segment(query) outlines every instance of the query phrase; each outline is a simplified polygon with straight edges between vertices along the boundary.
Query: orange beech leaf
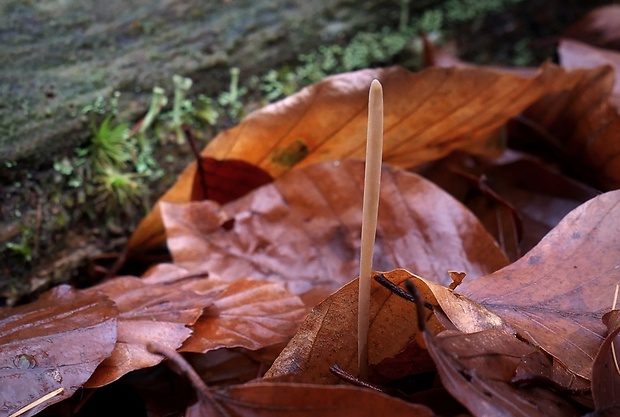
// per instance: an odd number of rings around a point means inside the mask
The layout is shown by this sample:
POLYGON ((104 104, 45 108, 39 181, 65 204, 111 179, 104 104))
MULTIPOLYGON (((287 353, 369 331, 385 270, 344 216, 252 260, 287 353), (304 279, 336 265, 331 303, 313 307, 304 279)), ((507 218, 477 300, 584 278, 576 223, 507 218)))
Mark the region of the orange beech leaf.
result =
POLYGON ((186 283, 182 280, 173 284, 151 284, 135 277, 117 277, 84 291, 90 292, 101 291, 115 301, 120 311, 118 325, 118 341, 112 353, 100 366, 85 386, 89 388, 99 387, 112 382, 131 371, 156 365, 164 359, 160 356, 150 353, 146 347, 147 343, 155 341, 176 350, 188 338, 191 332, 189 326, 194 324, 205 308, 213 302, 213 295, 205 296, 179 287, 186 283))
POLYGON ((618 82, 620 75, 620 51, 615 51, 602 49, 569 39, 562 39, 557 49, 562 67, 569 69, 588 68, 594 68, 602 66, 611 66, 615 74, 615 82, 609 99, 618 112, 620 109, 620 82, 618 82))
POLYGON ((50 405, 73 395, 91 376, 99 364, 110 355, 117 339, 117 321, 118 311, 114 303, 100 292, 94 291, 87 293, 76 291, 66 286, 60 286, 42 295, 37 301, 18 307, 0 309, 0 415, 8 416, 59 388, 64 390, 21 416, 30 416, 50 405))
MULTIPOLYGON (((292 171, 274 182, 222 207, 210 201, 181 204, 162 203, 162 212, 168 236, 168 245, 175 263, 190 270, 206 270, 228 279, 247 277, 282 281, 293 294, 302 295, 322 290, 318 296, 308 303, 312 305, 355 277, 359 267, 359 242, 361 231, 364 161, 346 160, 317 164, 292 171)), ((471 278, 495 271, 508 263, 503 253, 474 216, 445 192, 417 175, 385 166, 383 172, 374 267, 383 271, 404 266, 438 282, 450 283, 449 270, 465 271, 471 278)))
MULTIPOLYGON (((202 156, 222 160, 242 160, 277 178, 294 168, 322 161, 349 158, 363 158, 365 152, 368 90, 371 81, 376 78, 381 81, 384 91, 384 162, 399 167, 410 167, 445 156, 453 150, 475 147, 490 134, 544 95, 573 87, 574 77, 555 66, 549 64, 541 67, 535 76, 525 77, 478 68, 430 68, 415 74, 399 67, 363 70, 331 76, 279 102, 272 104, 252 113, 236 127, 220 133, 202 152, 202 156)), ((131 252, 143 251, 165 240, 158 203, 151 213, 145 217, 127 244, 131 252)), ((187 202, 191 199, 197 164, 192 162, 179 177, 177 181, 159 201, 164 202, 187 202)))
POLYGON ((457 331, 446 330, 435 337, 424 331, 424 336, 429 351, 435 362, 443 384, 447 390, 476 416, 545 417, 557 417, 580 416, 581 414, 572 404, 549 389, 540 387, 517 388, 510 382, 523 357, 533 352, 535 348, 511 335, 498 329, 490 329, 468 334, 457 331))
MULTIPOLYGON (((263 382, 233 386, 216 392, 214 397, 232 417, 268 416, 307 417, 375 417, 380 415, 410 417, 431 417, 436 415, 430 409, 422 405, 412 404, 388 395, 368 389, 349 386, 326 386, 318 385, 263 382)), ((213 410, 209 404, 197 403, 188 410, 186 416, 190 417, 208 415, 204 413, 213 410)))
POLYGON ((240 279, 235 281, 219 281, 218 287, 222 288, 212 304, 192 327, 193 333, 178 351, 187 352, 204 352, 224 347, 228 348, 241 347, 253 350, 288 341, 294 335, 307 312, 306 306, 299 298, 287 292, 282 283, 240 279))
MULTIPOLYGON (((337 365, 350 374, 357 375, 357 321, 358 279, 349 283, 315 307, 306 318, 299 330, 265 375, 266 378, 282 378, 286 381, 309 383, 334 384, 340 381, 330 370, 333 365, 337 365)), ((411 345, 418 334, 415 321, 416 313, 414 304, 401 298, 373 280, 371 284, 370 326, 369 333, 369 362, 372 372, 386 377, 390 370, 373 369, 374 365, 382 364, 389 368, 390 364, 385 360, 394 357, 408 347, 415 350, 411 345)), ((399 285, 413 276, 405 270, 394 270, 384 275, 394 284, 399 285)), ((434 320, 430 326, 438 330, 443 328, 434 320)), ((421 355, 425 354, 418 350, 421 355)))
POLYGON ((620 50, 620 25, 617 23, 620 22, 620 5, 614 4, 608 5, 596 8, 584 16, 564 31, 562 36, 578 40, 593 45, 604 48, 620 50))
MULTIPOLYGON (((523 257, 512 264, 488 276, 470 280, 466 279, 456 290, 500 316, 523 337, 555 357, 572 372, 587 379, 591 378, 592 362, 603 340, 606 330, 601 321, 602 315, 609 310, 611 295, 620 278, 620 196, 620 191, 613 191, 599 196, 587 202, 571 212, 534 248, 523 257)), ((450 311, 446 309, 446 314, 451 318, 450 311)))
POLYGON ((614 310, 605 314, 602 319, 608 329, 608 333, 596 356, 593 366, 592 379, 592 393, 597 411, 602 412, 613 409, 617 412, 620 411, 620 371, 619 367, 620 351, 620 310, 614 310))

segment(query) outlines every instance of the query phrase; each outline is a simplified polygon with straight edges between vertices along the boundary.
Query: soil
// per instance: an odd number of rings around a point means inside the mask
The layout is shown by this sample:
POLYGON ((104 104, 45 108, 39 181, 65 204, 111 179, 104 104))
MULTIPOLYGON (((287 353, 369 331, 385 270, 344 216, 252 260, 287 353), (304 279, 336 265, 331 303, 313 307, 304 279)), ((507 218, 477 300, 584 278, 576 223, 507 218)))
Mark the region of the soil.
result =
MULTIPOLYGON (((12 163, 10 159, 0 161, 4 165, 0 171, 0 186, 2 190, 0 209, 0 305, 12 305, 29 300, 51 286, 66 283, 82 287, 91 285, 104 277, 122 251, 130 233, 152 204, 174 181, 177 175, 193 158, 189 146, 170 143, 158 146, 155 156, 165 173, 163 177, 148 184, 149 192, 140 204, 112 215, 103 207, 85 199, 83 189, 69 187, 59 172, 53 169, 50 160, 16 169, 5 169, 12 163), (23 243, 30 253, 21 255, 18 250, 6 248, 6 242, 23 243)), ((482 64, 537 65, 547 59, 554 59, 554 38, 571 23, 596 6, 610 3, 601 1, 590 2, 586 5, 578 1, 542 1, 528 0, 520 3, 509 11, 464 23, 447 29, 443 38, 456 46, 456 52, 463 59, 482 64)), ((234 123, 230 118, 224 118, 214 127, 205 126, 194 130, 200 149, 219 131, 229 127, 234 123)), ((396 62, 380 63, 384 65, 410 63, 413 56, 404 53, 396 62)), ((268 60, 264 60, 253 70, 260 74, 270 68, 268 60)), ((87 136, 90 128, 82 123, 77 136, 87 136)), ((203 85, 210 75, 206 71, 197 83, 203 85)), ((295 65, 295 58, 288 57, 282 64, 295 65)), ((136 111, 132 119, 137 122, 140 113, 136 111)), ((340 40, 346 42, 347 36, 340 40)))

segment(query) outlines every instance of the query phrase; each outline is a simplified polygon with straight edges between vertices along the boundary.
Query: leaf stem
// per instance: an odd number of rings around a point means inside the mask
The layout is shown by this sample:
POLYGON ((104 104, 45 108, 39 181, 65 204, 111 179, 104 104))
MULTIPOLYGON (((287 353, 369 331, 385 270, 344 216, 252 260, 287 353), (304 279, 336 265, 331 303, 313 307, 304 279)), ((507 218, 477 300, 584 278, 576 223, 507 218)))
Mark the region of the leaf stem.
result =
POLYGON ((383 89, 379 81, 375 79, 371 84, 369 94, 368 123, 363 204, 363 215, 361 237, 360 269, 358 307, 358 366, 360 379, 365 380, 368 376, 368 340, 370 296, 370 285, 373 253, 376 234, 378 211, 383 141, 383 89))

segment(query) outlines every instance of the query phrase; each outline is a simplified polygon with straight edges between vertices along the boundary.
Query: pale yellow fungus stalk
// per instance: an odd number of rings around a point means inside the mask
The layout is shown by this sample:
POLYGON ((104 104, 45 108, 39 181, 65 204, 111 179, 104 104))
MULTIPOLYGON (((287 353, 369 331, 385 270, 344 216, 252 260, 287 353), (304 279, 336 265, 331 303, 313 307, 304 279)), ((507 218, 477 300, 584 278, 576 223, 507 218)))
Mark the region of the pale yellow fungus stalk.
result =
POLYGON ((383 89, 379 81, 375 79, 371 82, 369 97, 367 139, 363 203, 363 215, 361 237, 360 267, 358 309, 358 362, 360 379, 365 380, 368 376, 368 341, 370 297, 370 284, 372 269, 372 262, 376 232, 378 211, 383 141, 383 89))

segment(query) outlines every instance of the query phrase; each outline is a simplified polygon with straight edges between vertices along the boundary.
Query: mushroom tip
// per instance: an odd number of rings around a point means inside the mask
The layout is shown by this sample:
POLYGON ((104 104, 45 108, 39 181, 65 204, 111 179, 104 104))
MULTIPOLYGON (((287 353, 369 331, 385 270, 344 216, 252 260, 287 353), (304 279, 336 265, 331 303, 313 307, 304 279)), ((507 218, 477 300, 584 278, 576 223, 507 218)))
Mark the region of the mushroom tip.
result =
POLYGON ((371 90, 379 91, 382 90, 382 86, 378 79, 373 79, 373 80, 371 83, 371 90))

